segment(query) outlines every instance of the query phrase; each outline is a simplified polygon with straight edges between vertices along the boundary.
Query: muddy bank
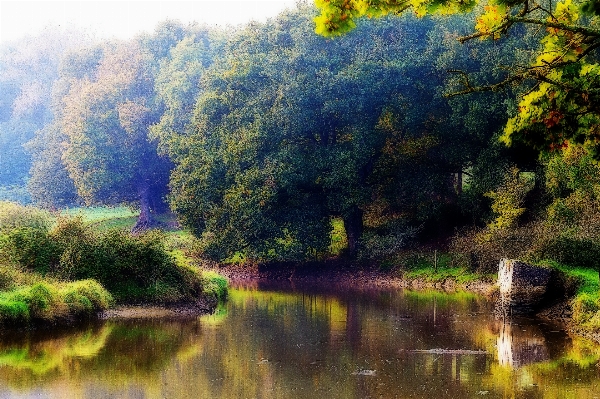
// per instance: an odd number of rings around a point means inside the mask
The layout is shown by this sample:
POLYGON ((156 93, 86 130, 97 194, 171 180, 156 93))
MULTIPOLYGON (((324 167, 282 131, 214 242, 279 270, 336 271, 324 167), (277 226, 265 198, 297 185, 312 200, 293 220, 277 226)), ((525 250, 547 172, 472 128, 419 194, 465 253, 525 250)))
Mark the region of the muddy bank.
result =
POLYGON ((145 304, 121 305, 101 312, 98 316, 100 320, 117 319, 153 319, 157 318, 172 319, 178 319, 193 318, 205 314, 213 313, 217 305, 217 299, 203 299, 195 302, 170 304, 145 304))
MULTIPOLYGON (((485 296, 493 301, 499 299, 499 292, 495 281, 481 280, 462 284, 450 279, 440 282, 433 283, 420 279, 410 279, 404 278, 399 271, 386 271, 376 267, 349 265, 336 262, 318 263, 297 265, 291 264, 261 265, 238 267, 229 265, 213 267, 213 270, 227 277, 234 286, 238 282, 246 285, 249 282, 267 282, 286 281, 298 283, 304 286, 308 285, 350 290, 376 288, 399 288, 419 290, 428 289, 434 289, 447 292, 453 292, 461 290, 472 292, 485 296)), ((600 344, 600 334, 584 330, 573 322, 571 304, 572 297, 557 298, 538 311, 535 316, 549 321, 561 323, 568 333, 587 338, 600 344)))
POLYGON ((297 264, 291 263, 281 263, 266 265, 241 266, 229 265, 213 266, 212 270, 227 277, 233 284, 251 280, 286 281, 314 285, 324 285, 340 289, 349 288, 396 288, 419 289, 435 289, 450 292, 461 290, 465 290, 487 296, 492 298, 497 292, 495 282, 482 280, 461 284, 451 279, 447 279, 441 282, 429 282, 422 279, 406 279, 397 271, 387 271, 375 266, 354 265, 336 261, 319 262, 297 264))

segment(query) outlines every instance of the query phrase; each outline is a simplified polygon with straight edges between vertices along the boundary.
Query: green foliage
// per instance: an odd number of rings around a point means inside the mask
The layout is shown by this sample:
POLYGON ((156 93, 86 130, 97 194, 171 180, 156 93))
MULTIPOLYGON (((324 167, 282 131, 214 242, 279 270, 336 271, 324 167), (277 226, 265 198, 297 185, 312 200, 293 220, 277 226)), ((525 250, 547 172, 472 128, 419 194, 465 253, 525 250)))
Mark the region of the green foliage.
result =
POLYGON ((9 261, 29 269, 44 273, 48 272, 51 264, 56 256, 56 246, 47 238, 52 219, 47 212, 31 207, 8 202, 0 202, 0 253, 9 261))
POLYGON ((219 301, 223 301, 227 298, 228 292, 228 280, 224 277, 214 272, 210 271, 202 271, 203 292, 207 297, 215 299, 219 301))
MULTIPOLYGON (((165 236, 160 231, 152 231, 135 236, 123 230, 108 229, 100 231, 93 225, 84 223, 82 215, 74 217, 59 217, 52 229, 48 230, 45 224, 39 230, 32 227, 15 227, 0 236, 0 249, 7 259, 19 267, 45 275, 52 275, 67 280, 87 280, 71 287, 68 301, 73 309, 89 310, 88 300, 93 308, 104 306, 101 298, 87 294, 96 290, 87 279, 93 279, 102 285, 120 302, 171 302, 195 300, 203 293, 203 281, 198 271, 192 268, 180 265, 164 246, 165 236)), ((4 226, 21 226, 31 222, 29 213, 25 213, 24 219, 10 218, 11 223, 4 226)), ((0 274, 0 283, 7 288, 11 288, 10 279, 13 274, 8 270, 0 274)), ((38 306, 43 307, 44 296, 42 291, 43 286, 39 286, 34 297, 41 298, 38 306)), ((100 220, 99 212, 95 211, 95 219, 100 220)), ((221 296, 219 282, 217 294, 221 296)))
POLYGON ((61 247, 60 256, 53 272, 61 277, 73 280, 93 278, 98 281, 112 293, 118 301, 124 302, 147 301, 173 302, 190 299, 199 294, 200 286, 199 279, 192 270, 183 268, 177 265, 174 259, 164 247, 162 232, 154 231, 134 236, 123 230, 109 230, 97 233, 85 225, 80 218, 60 220, 54 230, 50 233, 53 241, 61 247))
POLYGON ((29 286, 25 286, 11 291, 0 292, 0 323, 21 325, 39 321, 56 322, 62 319, 70 319, 93 315, 100 311, 108 309, 113 304, 113 298, 99 283, 91 280, 62 283, 50 281, 39 282, 29 286))
MULTIPOLYGON (((311 35, 308 25, 314 10, 301 7, 270 22, 239 30, 225 46, 224 55, 205 70, 193 72, 194 79, 202 73, 192 124, 184 123, 177 117, 160 125, 159 140, 176 165, 171 175, 169 201, 181 222, 199 238, 201 251, 210 258, 223 261, 241 253, 249 260, 306 260, 326 253, 331 241, 331 218, 339 218, 344 224, 348 254, 356 255, 362 245, 371 245, 373 254, 392 248, 405 232, 432 219, 443 219, 446 207, 457 196, 447 177, 469 161, 459 160, 459 153, 476 153, 481 147, 474 144, 465 152, 461 134, 451 134, 443 119, 448 107, 438 95, 439 71, 425 55, 435 58, 446 50, 435 38, 425 41, 419 40, 434 31, 434 20, 407 19, 404 26, 387 21, 381 26, 366 23, 357 33, 336 41, 330 41, 311 35), (373 233, 365 223, 373 210, 381 219, 373 233), (393 227, 400 218, 406 226, 406 230, 393 227), (177 130, 168 126, 176 122, 181 128, 177 130)), ((188 39, 186 48, 178 48, 170 68, 179 64, 184 77, 196 67, 184 55, 199 51, 200 45, 188 39)), ((161 86, 175 103, 182 103, 180 96, 188 87, 178 80, 175 87, 161 86)), ((464 54, 457 50, 452 56, 460 59, 464 54)), ((489 136, 489 129, 483 129, 482 136, 489 136)))
POLYGON ((568 266, 575 267, 588 267, 596 270, 600 270, 600 244, 597 240, 593 240, 588 238, 577 238, 564 235, 556 237, 548 237, 540 244, 535 249, 533 256, 539 259, 551 259, 568 266))
MULTIPOLYGON (((521 62, 514 63, 509 74, 501 74, 495 79, 496 83, 472 84, 466 69, 455 71, 461 80, 462 89, 457 94, 494 91, 511 86, 516 82, 525 86, 517 108, 511 111, 513 117, 506 123, 502 140, 509 145, 523 143, 542 153, 552 152, 570 145, 584 146, 597 160, 600 156, 600 149, 596 136, 600 121, 598 117, 600 74, 600 67, 596 61, 595 50, 600 43, 600 31, 598 27, 598 1, 563 0, 541 7, 534 0, 518 0, 508 2, 504 0, 476 1, 456 1, 418 0, 403 2, 375 1, 317 0, 316 4, 321 13, 315 20, 317 33, 327 36, 343 35, 357 26, 355 20, 365 17, 379 17, 390 14, 398 15, 409 9, 421 16, 428 14, 452 14, 473 11, 470 15, 474 20, 473 33, 462 37, 461 43, 477 38, 497 40, 504 39, 524 25, 533 28, 532 31, 544 32, 530 48, 529 67, 521 67, 521 62)), ((512 47, 514 42, 504 40, 504 45, 512 47)))
POLYGON ((523 176, 517 168, 513 167, 505 178, 504 183, 495 191, 486 193, 486 196, 492 199, 491 209, 495 214, 495 219, 487 225, 491 233, 498 230, 504 230, 515 226, 519 217, 525 212, 525 208, 522 207, 526 194, 533 186, 533 181, 523 176))
POLYGON ((8 233, 15 229, 28 228, 41 231, 48 231, 53 221, 51 215, 47 212, 34 207, 22 205, 14 202, 0 201, 0 233, 8 233))
POLYGON ((553 155, 547 162, 546 185, 553 201, 548 208, 548 222, 564 229, 575 226, 580 230, 594 231, 595 220, 600 214, 598 203, 600 199, 600 168, 589 152, 582 148, 570 147, 553 155))
POLYGON ((338 255, 342 253, 347 247, 347 237, 342 218, 333 218, 331 222, 332 229, 330 234, 331 240, 329 247, 329 253, 333 255, 338 255))

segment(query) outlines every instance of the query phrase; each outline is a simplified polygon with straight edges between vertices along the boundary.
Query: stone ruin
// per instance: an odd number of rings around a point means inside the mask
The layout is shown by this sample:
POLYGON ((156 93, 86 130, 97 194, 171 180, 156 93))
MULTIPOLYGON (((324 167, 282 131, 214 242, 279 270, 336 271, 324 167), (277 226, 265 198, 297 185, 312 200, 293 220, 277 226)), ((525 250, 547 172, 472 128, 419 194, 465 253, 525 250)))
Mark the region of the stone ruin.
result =
POLYGON ((501 259, 499 265, 498 283, 500 297, 496 308, 498 312, 504 315, 508 315, 514 313, 529 313, 539 308, 542 303, 547 299, 549 292, 549 288, 552 283, 554 271, 549 268, 538 266, 534 266, 517 260, 505 259, 501 259))

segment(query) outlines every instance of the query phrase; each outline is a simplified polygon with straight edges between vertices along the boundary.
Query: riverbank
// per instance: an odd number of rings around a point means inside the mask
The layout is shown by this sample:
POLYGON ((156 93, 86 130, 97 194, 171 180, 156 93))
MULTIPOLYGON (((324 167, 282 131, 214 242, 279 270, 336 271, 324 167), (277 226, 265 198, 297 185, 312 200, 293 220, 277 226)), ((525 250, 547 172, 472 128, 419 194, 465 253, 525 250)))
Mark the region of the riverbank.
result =
POLYGON ((228 278, 232 283, 253 280, 286 280, 291 282, 333 286, 340 288, 362 287, 367 288, 400 288, 420 290, 427 289, 434 289, 452 292, 462 290, 476 293, 492 298, 497 292, 496 281, 493 275, 480 275, 470 274, 468 278, 460 278, 457 272, 453 278, 451 274, 442 275, 438 273, 437 279, 434 273, 429 273, 430 278, 422 277, 428 273, 418 273, 395 270, 386 270, 376 266, 361 264, 351 264, 341 260, 334 259, 321 262, 291 263, 281 263, 254 265, 220 265, 204 266, 215 272, 228 278))
MULTIPOLYGON (((334 287, 338 289, 347 289, 392 288, 418 290, 434 289, 446 292, 467 291, 484 296, 491 300, 496 300, 498 295, 497 275, 479 275, 465 271, 465 275, 460 275, 460 270, 449 273, 445 270, 434 270, 430 268, 424 268, 417 270, 386 270, 374 265, 364 265, 349 264, 340 260, 328 260, 330 261, 300 264, 290 263, 280 263, 268 265, 212 265, 210 269, 228 278, 232 284, 254 281, 287 281, 298 284, 334 287)), ((585 301, 589 297, 590 281, 581 277, 581 271, 575 271, 569 276, 580 280, 580 289, 571 296, 556 299, 537 312, 535 316, 548 320, 561 322, 568 333, 589 339, 600 344, 600 330, 596 329, 595 308, 585 301)))

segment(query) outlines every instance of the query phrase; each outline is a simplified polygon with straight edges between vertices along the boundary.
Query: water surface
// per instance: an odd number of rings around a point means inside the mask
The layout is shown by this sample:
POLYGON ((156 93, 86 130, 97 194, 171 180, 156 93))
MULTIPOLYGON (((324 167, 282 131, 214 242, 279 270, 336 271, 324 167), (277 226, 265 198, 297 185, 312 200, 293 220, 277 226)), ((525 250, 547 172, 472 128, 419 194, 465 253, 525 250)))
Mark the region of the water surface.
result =
POLYGON ((4 332, 0 333, 0 398, 378 398, 600 398, 600 348, 585 340, 569 338, 560 326, 532 319, 518 319, 508 324, 494 317, 485 299, 469 293, 450 294, 393 290, 355 290, 340 292, 327 288, 255 285, 231 289, 230 299, 212 315, 175 320, 112 320, 60 331, 4 332))

